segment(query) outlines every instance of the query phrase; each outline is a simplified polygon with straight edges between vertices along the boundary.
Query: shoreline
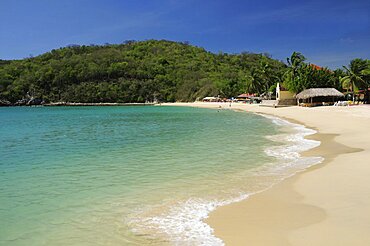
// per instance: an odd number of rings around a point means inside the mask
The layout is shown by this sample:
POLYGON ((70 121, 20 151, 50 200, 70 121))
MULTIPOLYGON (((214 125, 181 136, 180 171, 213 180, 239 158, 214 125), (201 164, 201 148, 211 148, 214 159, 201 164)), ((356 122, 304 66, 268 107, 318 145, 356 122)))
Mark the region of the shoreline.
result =
POLYGON ((302 153, 302 156, 322 156, 326 159, 320 164, 312 166, 286 179, 267 190, 256 194, 245 200, 220 207, 210 213, 205 222, 214 229, 214 235, 224 241, 226 245, 350 245, 370 245, 370 237, 367 233, 370 229, 370 213, 367 208, 370 207, 370 198, 366 198, 367 185, 366 180, 370 172, 370 166, 366 166, 364 160, 370 157, 369 135, 366 122, 370 122, 370 108, 364 107, 336 107, 302 108, 297 107, 275 108, 258 107, 258 105, 236 104, 206 103, 176 103, 167 105, 201 107, 219 109, 226 108, 270 115, 303 125, 308 128, 317 130, 316 134, 308 136, 307 139, 313 139, 321 141, 321 145, 302 153), (346 163, 358 163, 359 170, 350 168, 346 163))
POLYGON ((122 103, 118 102, 110 103, 103 102, 99 103, 93 103, 73 102, 59 102, 41 103, 41 102, 36 104, 32 103, 12 104, 9 101, 9 104, 1 104, 0 102, 0 107, 5 107, 3 108, 10 107, 52 107, 73 106, 149 106, 160 105, 160 104, 152 102, 144 103, 122 103))

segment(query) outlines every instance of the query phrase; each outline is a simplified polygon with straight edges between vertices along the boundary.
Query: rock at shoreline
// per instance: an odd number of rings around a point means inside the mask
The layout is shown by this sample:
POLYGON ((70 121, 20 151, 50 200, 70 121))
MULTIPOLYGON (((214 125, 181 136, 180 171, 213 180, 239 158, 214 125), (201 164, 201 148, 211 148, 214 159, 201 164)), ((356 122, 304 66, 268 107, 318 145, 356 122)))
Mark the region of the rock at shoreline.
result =
POLYGON ((43 99, 38 98, 34 98, 28 99, 22 98, 24 99, 17 100, 13 105, 11 102, 3 100, 0 100, 0 106, 26 106, 43 105, 45 103, 43 99))
POLYGON ((14 104, 16 106, 23 106, 27 105, 28 100, 26 99, 19 99, 21 100, 17 100, 14 104))
POLYGON ((12 103, 6 100, 0 100, 0 106, 12 106, 12 103))
POLYGON ((42 99, 38 98, 33 98, 27 102, 27 105, 40 105, 44 104, 44 101, 42 99))

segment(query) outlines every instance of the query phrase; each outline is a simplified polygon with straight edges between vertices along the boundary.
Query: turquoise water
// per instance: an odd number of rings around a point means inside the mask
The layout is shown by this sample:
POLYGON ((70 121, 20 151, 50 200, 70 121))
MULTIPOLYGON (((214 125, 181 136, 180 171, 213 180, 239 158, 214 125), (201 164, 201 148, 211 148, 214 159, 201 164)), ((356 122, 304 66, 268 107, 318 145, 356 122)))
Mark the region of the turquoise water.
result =
POLYGON ((218 239, 212 237, 211 229, 201 221, 213 208, 265 187, 271 175, 258 175, 262 167, 276 163, 276 158, 266 154, 266 148, 280 145, 269 137, 281 133, 281 126, 262 116, 225 110, 216 110, 180 107, 139 107, 36 107, 0 108, 0 245, 148 245, 221 243, 218 239))

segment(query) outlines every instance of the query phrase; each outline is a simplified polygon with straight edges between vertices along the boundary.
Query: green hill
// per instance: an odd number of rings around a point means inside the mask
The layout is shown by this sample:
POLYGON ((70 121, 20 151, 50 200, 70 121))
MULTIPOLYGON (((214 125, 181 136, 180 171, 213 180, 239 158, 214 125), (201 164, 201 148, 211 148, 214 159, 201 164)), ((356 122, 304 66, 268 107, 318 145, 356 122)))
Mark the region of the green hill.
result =
POLYGON ((82 46, 74 45, 51 51, 36 57, 10 61, 0 60, 0 100, 6 100, 13 102, 26 97, 42 98, 46 101, 55 102, 59 101, 74 102, 141 102, 158 100, 163 101, 190 101, 207 96, 217 96, 230 97, 246 91, 262 93, 267 90, 281 78, 286 66, 281 62, 272 59, 265 55, 246 53, 239 54, 211 53, 202 48, 183 43, 167 41, 148 40, 140 42, 130 41, 118 45, 90 46, 82 46))

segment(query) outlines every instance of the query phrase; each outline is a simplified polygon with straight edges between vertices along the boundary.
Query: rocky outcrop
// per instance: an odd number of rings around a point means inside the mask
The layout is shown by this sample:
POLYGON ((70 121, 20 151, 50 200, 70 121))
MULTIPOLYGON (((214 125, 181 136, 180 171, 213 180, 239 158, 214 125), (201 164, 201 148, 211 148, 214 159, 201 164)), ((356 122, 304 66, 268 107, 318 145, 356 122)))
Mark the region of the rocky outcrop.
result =
POLYGON ((12 106, 12 103, 6 100, 0 100, 0 106, 12 106))
POLYGON ((21 100, 17 100, 14 104, 14 106, 23 106, 27 105, 28 99, 19 99, 21 100))
POLYGON ((39 105, 43 105, 45 103, 43 99, 37 98, 30 98, 24 99, 26 98, 18 100, 14 104, 14 106, 28 106, 39 105))
POLYGON ((27 103, 27 105, 41 105, 45 103, 42 99, 38 98, 34 98, 30 99, 27 103))

